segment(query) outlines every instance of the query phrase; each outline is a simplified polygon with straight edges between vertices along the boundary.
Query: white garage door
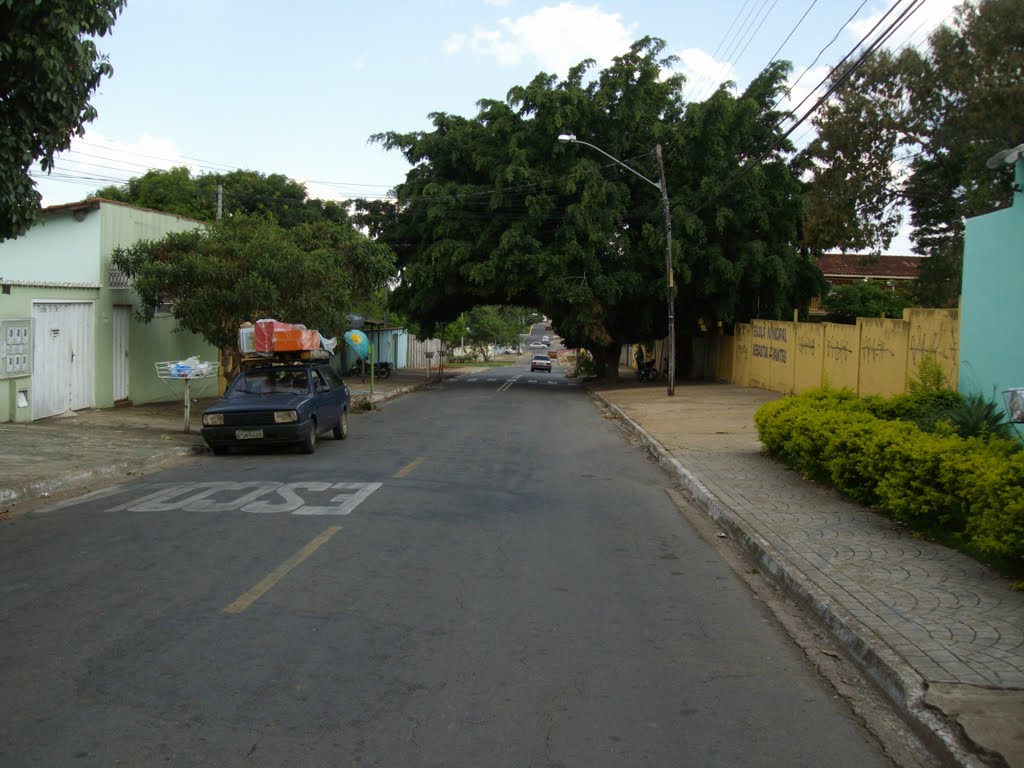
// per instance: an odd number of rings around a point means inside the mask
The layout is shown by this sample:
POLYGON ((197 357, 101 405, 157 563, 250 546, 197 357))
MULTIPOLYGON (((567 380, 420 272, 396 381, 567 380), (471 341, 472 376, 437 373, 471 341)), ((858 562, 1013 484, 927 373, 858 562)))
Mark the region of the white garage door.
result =
POLYGON ((32 419, 38 419, 95 405, 93 325, 94 310, 92 302, 36 302, 32 309, 35 330, 34 343, 34 364, 31 389, 32 397, 32 419))

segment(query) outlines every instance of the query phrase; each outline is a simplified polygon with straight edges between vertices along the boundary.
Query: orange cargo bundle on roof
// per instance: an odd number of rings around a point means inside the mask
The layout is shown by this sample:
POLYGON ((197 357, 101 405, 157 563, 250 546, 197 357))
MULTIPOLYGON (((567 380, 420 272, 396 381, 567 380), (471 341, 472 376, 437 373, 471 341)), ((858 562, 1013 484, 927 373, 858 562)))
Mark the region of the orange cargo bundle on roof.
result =
POLYGON ((315 330, 293 329, 285 329, 283 330, 274 330, 272 338, 272 351, 277 352, 286 351, 319 350, 321 346, 320 333, 315 330))
MULTIPOLYGON (((274 351, 274 333, 279 330, 290 330, 297 327, 291 324, 282 322, 272 319, 259 319, 253 324, 254 328, 254 347, 256 352, 268 353, 274 351)), ((299 326, 301 329, 305 326, 299 326)))

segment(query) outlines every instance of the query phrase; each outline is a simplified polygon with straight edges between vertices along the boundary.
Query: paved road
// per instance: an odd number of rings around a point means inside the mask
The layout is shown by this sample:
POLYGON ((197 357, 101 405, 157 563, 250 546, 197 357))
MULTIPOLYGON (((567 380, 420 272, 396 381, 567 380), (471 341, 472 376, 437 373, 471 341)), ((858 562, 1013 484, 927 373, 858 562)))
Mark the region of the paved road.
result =
POLYGON ((758 602, 686 523, 666 492, 668 477, 626 441, 570 380, 522 369, 459 378, 360 418, 348 442, 323 441, 314 457, 268 452, 198 459, 187 466, 23 515, 6 527, 0 547, 0 611, 6 635, 0 653, 0 765, 167 765, 544 766, 882 766, 888 763, 758 602))

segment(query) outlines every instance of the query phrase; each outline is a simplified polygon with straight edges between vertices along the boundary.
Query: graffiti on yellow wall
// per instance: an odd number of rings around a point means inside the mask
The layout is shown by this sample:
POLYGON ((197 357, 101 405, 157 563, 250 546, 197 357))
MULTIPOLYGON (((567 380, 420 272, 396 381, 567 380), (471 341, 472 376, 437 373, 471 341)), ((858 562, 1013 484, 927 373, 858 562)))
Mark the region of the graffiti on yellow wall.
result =
POLYGON ((807 323, 753 320, 750 324, 737 324, 735 344, 731 345, 733 382, 745 386, 755 386, 785 393, 798 393, 817 386, 849 387, 861 394, 890 395, 905 391, 908 379, 913 378, 922 360, 928 357, 937 361, 943 369, 950 385, 955 387, 958 375, 959 318, 957 310, 914 309, 905 311, 903 319, 877 318, 860 318, 856 325, 807 323))

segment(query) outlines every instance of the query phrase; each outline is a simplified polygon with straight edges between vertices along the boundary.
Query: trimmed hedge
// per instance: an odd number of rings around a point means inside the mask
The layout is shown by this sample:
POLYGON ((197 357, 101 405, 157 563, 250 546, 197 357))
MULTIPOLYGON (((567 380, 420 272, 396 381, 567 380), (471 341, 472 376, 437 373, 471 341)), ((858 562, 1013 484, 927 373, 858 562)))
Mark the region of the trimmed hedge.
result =
POLYGON ((808 478, 828 484, 857 502, 873 508, 916 531, 932 534, 967 552, 1008 567, 1014 574, 1024 570, 1024 454, 1016 440, 997 438, 963 438, 939 419, 933 431, 925 431, 913 423, 884 417, 915 410, 905 395, 887 401, 877 397, 861 398, 851 391, 825 388, 767 403, 755 414, 755 423, 765 450, 808 478))

